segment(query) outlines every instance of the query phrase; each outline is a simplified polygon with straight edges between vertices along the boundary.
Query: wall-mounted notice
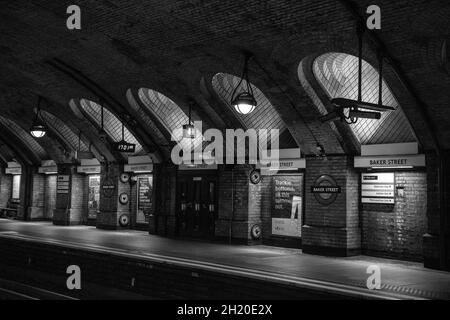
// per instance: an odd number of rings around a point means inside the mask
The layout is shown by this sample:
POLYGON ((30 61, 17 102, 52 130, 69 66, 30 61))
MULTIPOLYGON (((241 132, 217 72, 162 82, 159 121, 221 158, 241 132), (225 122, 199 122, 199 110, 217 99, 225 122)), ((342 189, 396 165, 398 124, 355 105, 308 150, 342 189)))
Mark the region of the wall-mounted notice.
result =
POLYGON ((148 223, 152 208, 152 204, 153 184, 152 175, 138 176, 137 203, 137 212, 136 223, 148 223))
POLYGON ((88 179, 89 179, 88 184, 89 184, 88 203, 88 215, 89 219, 95 219, 97 216, 97 211, 99 210, 100 194, 100 175, 90 175, 88 179))
POLYGON ((394 173, 362 173, 361 178, 361 202, 364 203, 387 204, 395 204, 394 183, 394 173))
POLYGON ((60 194, 68 194, 69 192, 69 186, 70 176, 68 175, 58 175, 57 178, 57 193, 60 194))
POLYGON ((303 183, 303 175, 299 174, 293 175, 277 175, 273 177, 272 184, 273 193, 272 204, 272 235, 278 235, 294 237, 301 237, 302 215, 303 183))

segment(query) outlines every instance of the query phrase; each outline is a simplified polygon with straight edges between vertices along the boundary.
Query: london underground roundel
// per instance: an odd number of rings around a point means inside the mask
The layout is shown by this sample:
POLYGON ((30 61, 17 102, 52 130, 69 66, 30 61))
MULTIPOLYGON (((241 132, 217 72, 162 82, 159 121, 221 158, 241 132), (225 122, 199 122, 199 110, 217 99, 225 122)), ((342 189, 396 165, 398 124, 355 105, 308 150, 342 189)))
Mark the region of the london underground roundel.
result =
POLYGON ((129 197, 127 193, 121 193, 119 197, 119 202, 122 204, 127 204, 129 200, 129 197))
POLYGON ((311 191, 318 202, 323 205, 329 205, 333 203, 336 199, 338 195, 341 191, 341 187, 337 185, 337 183, 334 178, 328 175, 322 175, 316 180, 313 186, 311 186, 311 191))
POLYGON ((120 226, 125 227, 129 225, 129 220, 130 222, 128 214, 122 214, 119 218, 119 222, 120 226))

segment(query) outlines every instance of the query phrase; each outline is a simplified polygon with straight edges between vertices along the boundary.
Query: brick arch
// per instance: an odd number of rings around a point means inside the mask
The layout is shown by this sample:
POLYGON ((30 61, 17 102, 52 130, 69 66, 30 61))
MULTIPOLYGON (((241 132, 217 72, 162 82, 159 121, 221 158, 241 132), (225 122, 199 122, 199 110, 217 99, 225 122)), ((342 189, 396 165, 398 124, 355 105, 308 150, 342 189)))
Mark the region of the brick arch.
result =
POLYGON ((0 145, 0 156, 2 163, 2 165, 6 165, 7 162, 11 161, 15 158, 15 154, 7 144, 3 142, 1 142, 0 145))
POLYGON ((15 158, 21 165, 25 166, 29 165, 30 166, 34 165, 36 166, 40 165, 42 159, 40 158, 30 149, 15 135, 4 127, 0 125, 0 141, 8 147, 14 154, 15 158))
POLYGON ((98 132, 91 122, 84 118, 83 114, 79 108, 79 100, 72 99, 67 103, 71 111, 70 115, 75 127, 83 133, 92 144, 91 146, 91 150, 99 161, 104 161, 113 162, 117 161, 116 156, 108 147, 105 142, 101 141, 98 136, 98 132))
MULTIPOLYGON (((122 122, 110 109, 103 105, 104 115, 104 129, 112 142, 118 142, 122 140, 122 122)), ((99 129, 101 128, 101 118, 100 120, 101 105, 100 105, 93 101, 84 99, 80 99, 80 110, 93 125, 99 129)), ((145 153, 144 147, 137 137, 130 131, 130 127, 124 122, 124 138, 127 142, 136 144, 136 149, 134 154, 137 155, 145 153)), ((129 154, 122 154, 125 159, 129 154)))
POLYGON ((145 110, 145 108, 139 98, 138 93, 138 89, 127 89, 126 96, 129 104, 131 108, 131 114, 135 117, 137 121, 141 122, 143 126, 145 126, 146 130, 151 135, 153 139, 159 146, 161 150, 161 155, 159 155, 160 160, 164 159, 167 160, 170 158, 170 137, 168 133, 164 129, 160 123, 155 119, 149 116, 145 110))
POLYGON ((69 126, 60 119, 48 111, 42 110, 41 113, 41 117, 45 122, 48 127, 50 127, 53 132, 58 135, 59 139, 63 141, 67 147, 74 151, 78 150, 83 152, 89 151, 88 142, 82 134, 78 138, 78 134, 73 131, 69 126))
MULTIPOLYGON (((417 140, 401 108, 385 80, 383 78, 383 89, 382 94, 383 104, 393 107, 397 110, 382 112, 380 120, 368 119, 359 119, 357 123, 348 125, 360 144, 373 144, 403 142, 411 142, 417 140)), ((329 99, 340 97, 356 100, 358 95, 358 57, 342 53, 334 52, 323 54, 315 58, 311 66, 314 77, 324 91, 329 99)), ((377 70, 363 59, 362 66, 362 100, 373 103, 378 103, 378 80, 379 74, 377 70)), ((326 108, 321 103, 316 105, 324 116, 331 110, 326 108)), ((299 67, 299 73, 303 70, 299 67)))
POLYGON ((34 156, 33 157, 39 161, 48 158, 48 155, 45 149, 24 129, 18 124, 14 121, 6 117, 0 116, 0 124, 4 129, 17 138, 16 140, 20 141, 20 145, 30 153, 34 156))
MULTIPOLYGON (((313 106, 312 101, 298 79, 298 70, 299 62, 308 58, 311 62, 315 57, 328 52, 340 52, 357 56, 357 38, 354 24, 345 32, 331 32, 327 35, 327 31, 318 31, 311 35, 300 33, 292 36, 275 46, 271 54, 272 64, 268 63, 268 67, 274 78, 283 83, 287 86, 286 93, 301 100, 305 103, 297 107, 305 114, 312 113, 306 109, 313 106)), ((419 142, 425 150, 434 148, 433 138, 424 119, 419 103, 398 74, 392 64, 397 62, 384 59, 383 77, 400 105, 403 107, 403 111, 411 126, 419 142)), ((377 66, 377 59, 374 45, 370 38, 366 36, 364 38, 363 59, 373 66, 377 66)), ((346 150, 354 150, 354 146, 345 146, 346 136, 342 132, 338 133, 332 130, 327 130, 327 136, 323 139, 325 148, 327 139, 343 141, 342 147, 346 150), (334 135, 333 139, 330 135, 334 135)), ((321 114, 317 113, 310 118, 312 122, 311 127, 316 128, 322 125, 316 120, 321 114)), ((304 70, 309 73, 309 66, 304 70)))
MULTIPOLYGON (((239 114, 230 104, 232 92, 240 81, 241 77, 225 73, 216 73, 212 79, 212 86, 224 105, 228 107, 240 121, 243 127, 247 129, 251 128, 256 129, 279 129, 280 148, 293 148, 298 147, 292 137, 287 127, 274 106, 259 88, 252 83, 250 83, 253 90, 254 96, 257 102, 257 106, 252 113, 245 115, 239 114)), ((242 79, 241 88, 246 87, 246 81, 242 79)))
MULTIPOLYGON (((171 99, 165 95, 155 90, 146 88, 140 88, 137 93, 139 98, 147 112, 151 114, 164 128, 171 138, 177 135, 175 131, 181 132, 183 125, 188 123, 188 115, 171 99)), ((197 132, 196 137, 193 142, 194 147, 202 143, 202 132, 197 132)), ((203 121, 195 112, 191 112, 191 121, 203 121)), ((182 139, 179 143, 183 146, 191 143, 191 140, 182 139)), ((202 129, 207 129, 209 124, 204 124, 202 129)))

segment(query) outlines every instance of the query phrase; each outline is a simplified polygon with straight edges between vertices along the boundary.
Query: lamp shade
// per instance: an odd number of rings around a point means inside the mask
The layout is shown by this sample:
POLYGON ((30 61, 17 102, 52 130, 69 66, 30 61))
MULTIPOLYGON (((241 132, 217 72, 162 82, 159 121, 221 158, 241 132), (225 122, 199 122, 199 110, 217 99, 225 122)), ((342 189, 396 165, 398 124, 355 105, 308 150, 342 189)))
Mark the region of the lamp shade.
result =
POLYGON ((190 124, 186 124, 184 125, 183 126, 183 136, 184 138, 193 139, 195 138, 195 130, 194 125, 190 124))
POLYGON ((256 107, 257 104, 255 98, 250 93, 246 92, 242 92, 237 95, 235 99, 233 99, 232 104, 232 105, 238 113, 243 114, 248 114, 252 112, 253 112, 256 107))
POLYGON ((41 138, 46 135, 47 130, 45 126, 43 124, 35 123, 35 125, 34 123, 30 129, 30 133, 33 137, 37 138, 41 138))

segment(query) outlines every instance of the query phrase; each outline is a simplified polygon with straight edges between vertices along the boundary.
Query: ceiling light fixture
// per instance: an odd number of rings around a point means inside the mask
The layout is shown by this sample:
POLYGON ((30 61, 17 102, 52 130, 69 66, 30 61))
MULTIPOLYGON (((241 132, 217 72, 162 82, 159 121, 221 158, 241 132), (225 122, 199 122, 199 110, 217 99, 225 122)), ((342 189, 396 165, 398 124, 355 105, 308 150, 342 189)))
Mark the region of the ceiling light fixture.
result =
POLYGON ((189 102, 189 106, 188 123, 184 125, 183 126, 183 137, 189 139, 194 139, 195 137, 195 128, 191 121, 191 111, 193 102, 191 101, 189 102))
POLYGON ((30 129, 30 133, 33 137, 37 138, 41 138, 45 136, 47 132, 47 128, 45 124, 40 115, 40 105, 42 98, 40 95, 38 98, 38 103, 35 117, 33 121, 33 123, 30 129))
POLYGON ((248 77, 248 62, 252 55, 246 52, 245 57, 243 72, 241 78, 239 82, 234 89, 231 98, 231 104, 235 109, 238 113, 246 115, 254 111, 257 105, 256 98, 255 100, 253 90, 248 77), (245 79, 244 88, 241 88, 241 85, 244 81, 245 79), (242 90, 237 94, 238 89, 242 90))

